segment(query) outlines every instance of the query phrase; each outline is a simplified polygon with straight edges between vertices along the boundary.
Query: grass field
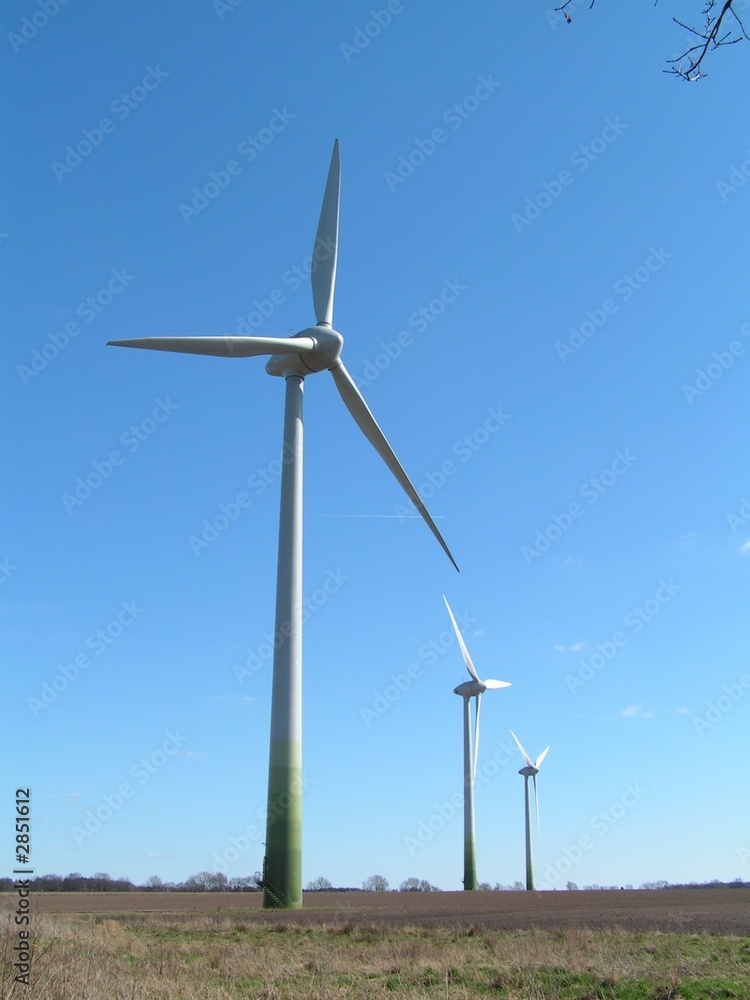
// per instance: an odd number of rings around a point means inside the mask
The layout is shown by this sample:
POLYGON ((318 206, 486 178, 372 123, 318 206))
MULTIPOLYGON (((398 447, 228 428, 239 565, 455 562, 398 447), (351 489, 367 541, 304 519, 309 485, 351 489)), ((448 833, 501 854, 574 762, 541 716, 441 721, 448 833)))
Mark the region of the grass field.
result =
MULTIPOLYGON (((404 998, 451 998, 496 997, 511 1000, 704 1000, 727 997, 750 998, 750 941, 740 928, 749 918, 747 893, 742 900, 728 892, 724 907, 735 933, 677 933, 650 926, 644 910, 641 927, 622 928, 616 916, 628 910, 623 897, 644 898, 648 893, 578 893, 309 894, 303 912, 266 914, 258 908, 258 897, 206 894, 41 894, 35 901, 31 986, 13 983, 17 930, 12 921, 12 893, 1 898, 2 924, 0 994, 4 1000, 23 996, 41 1000, 225 1000, 243 998, 404 998), (490 916, 515 908, 515 928, 490 927, 490 916), (538 926, 544 914, 559 915, 558 925, 538 926), (590 926, 584 916, 588 905, 599 917, 590 926), (605 926, 601 914, 611 912, 610 926, 605 926)), ((675 891, 666 891, 673 899, 664 910, 655 895, 650 903, 658 924, 674 918, 675 891)), ((719 921, 709 904, 720 902, 711 889, 702 891, 710 928, 719 921)), ((695 906, 687 889, 686 910, 695 906)))

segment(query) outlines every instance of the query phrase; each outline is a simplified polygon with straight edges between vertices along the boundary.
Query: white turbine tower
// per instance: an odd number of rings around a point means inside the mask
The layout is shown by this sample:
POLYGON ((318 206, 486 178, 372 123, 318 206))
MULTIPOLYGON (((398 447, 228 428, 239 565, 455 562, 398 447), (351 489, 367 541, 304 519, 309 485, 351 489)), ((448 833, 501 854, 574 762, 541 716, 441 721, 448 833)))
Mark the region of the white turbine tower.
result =
POLYGON ((539 803, 537 783, 537 774, 550 748, 548 746, 533 762, 524 749, 514 732, 511 729, 511 733, 527 765, 519 770, 519 774, 523 775, 525 780, 525 836, 526 858, 526 890, 534 890, 532 856, 530 811, 528 779, 533 778, 535 803, 538 829, 540 824, 539 815, 539 803))
POLYGON ((283 453, 286 457, 282 472, 277 577, 275 635, 283 637, 274 654, 268 792, 268 814, 264 868, 264 907, 296 909, 302 902, 301 843, 301 792, 302 556, 303 384, 306 376, 328 369, 350 414, 401 485, 456 568, 449 549, 340 358, 344 337, 332 327, 338 241, 340 174, 338 140, 334 145, 312 257, 311 283, 316 324, 290 338, 251 336, 149 338, 110 342, 116 346, 236 358, 270 355, 265 371, 286 380, 283 453))
POLYGON ((479 729, 481 698, 486 690, 505 688, 511 686, 510 682, 489 679, 482 681, 479 677, 446 597, 442 595, 466 666, 471 678, 454 689, 454 693, 464 698, 463 712, 464 730, 463 757, 464 761, 464 877, 463 882, 465 890, 477 890, 474 795, 479 739, 479 729), (475 699, 474 733, 472 741, 470 703, 471 697, 475 699))

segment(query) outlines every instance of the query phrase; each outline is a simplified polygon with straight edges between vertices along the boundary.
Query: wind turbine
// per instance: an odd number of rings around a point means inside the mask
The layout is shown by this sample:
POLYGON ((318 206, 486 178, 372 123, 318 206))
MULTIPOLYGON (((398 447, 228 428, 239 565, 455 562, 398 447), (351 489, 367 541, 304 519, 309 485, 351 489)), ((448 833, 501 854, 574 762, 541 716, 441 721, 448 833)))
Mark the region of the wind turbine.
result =
POLYGON ((466 666, 471 678, 454 689, 454 693, 463 697, 464 761, 464 877, 463 882, 465 890, 476 890, 478 885, 476 871, 474 790, 475 785, 479 738, 479 729, 481 698, 486 690, 505 688, 511 686, 510 682, 490 679, 480 680, 447 599, 443 594, 444 601, 466 666), (472 742, 470 703, 471 698, 475 698, 474 736, 472 742))
POLYGON ((537 774, 550 748, 548 747, 538 756, 535 762, 532 761, 521 744, 514 732, 510 730, 526 764, 518 773, 525 777, 525 835, 526 857, 526 890, 534 890, 532 859, 531 830, 529 796, 529 777, 533 778, 538 830, 540 828, 539 813, 539 803, 537 783, 537 774))
POLYGON ((349 412, 411 500, 454 565, 458 568, 447 546, 340 357, 344 337, 332 327, 338 244, 340 181, 339 140, 335 140, 313 252, 311 279, 316 324, 289 338, 258 336, 186 337, 160 337, 109 342, 116 346, 234 358, 270 355, 265 371, 286 381, 283 451, 285 461, 282 470, 276 600, 275 635, 282 639, 274 650, 266 841, 263 879, 265 908, 297 909, 302 905, 301 841, 302 758, 301 754, 302 578, 303 383, 306 376, 328 369, 349 412))

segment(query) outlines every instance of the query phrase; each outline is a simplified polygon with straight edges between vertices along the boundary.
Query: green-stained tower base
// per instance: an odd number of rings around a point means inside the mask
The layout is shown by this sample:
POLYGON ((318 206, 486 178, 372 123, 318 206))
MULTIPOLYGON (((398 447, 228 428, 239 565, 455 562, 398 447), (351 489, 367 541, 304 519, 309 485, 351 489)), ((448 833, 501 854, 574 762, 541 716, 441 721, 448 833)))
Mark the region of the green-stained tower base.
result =
POLYGON ((263 878, 264 908, 295 909, 302 907, 302 790, 301 747, 299 743, 288 743, 278 742, 271 745, 271 761, 269 769, 269 786, 266 849, 263 878))

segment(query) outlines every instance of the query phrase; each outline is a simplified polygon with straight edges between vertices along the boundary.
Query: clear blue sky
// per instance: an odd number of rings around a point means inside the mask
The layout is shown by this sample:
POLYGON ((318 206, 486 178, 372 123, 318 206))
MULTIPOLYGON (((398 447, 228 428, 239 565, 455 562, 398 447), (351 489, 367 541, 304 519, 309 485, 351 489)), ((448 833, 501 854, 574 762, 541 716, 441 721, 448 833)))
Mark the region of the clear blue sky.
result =
POLYGON ((298 332, 314 320, 304 260, 311 251, 334 137, 341 141, 342 207, 335 326, 345 335, 344 359, 451 547, 459 576, 347 413, 327 373, 306 380, 304 733, 304 882, 321 875, 346 886, 379 872, 395 884, 410 875, 456 890, 462 878, 461 816, 441 822, 462 785, 461 704, 451 689, 467 678, 440 594, 463 616, 465 639, 480 673, 513 682, 484 698, 477 818, 479 880, 508 883, 523 877, 521 756, 507 749, 511 726, 533 757, 551 744, 540 778, 542 832, 535 845, 539 886, 750 878, 748 803, 750 468, 748 457, 750 146, 747 42, 711 57, 708 79, 690 86, 662 72, 666 59, 687 42, 666 7, 580 6, 570 27, 556 22, 543 2, 475 5, 203 3, 105 6, 75 0, 44 16, 42 4, 13 2, 5 12, 2 62, 15 99, 6 118, 1 250, 5 258, 2 609, 6 816, 15 787, 32 786, 35 870, 180 880, 223 859, 229 877, 261 868, 268 738, 283 388, 258 359, 229 360, 107 349, 107 340, 151 335, 298 332), (86 815, 112 815, 88 836, 86 815), (215 541, 195 544, 218 516, 215 541))

